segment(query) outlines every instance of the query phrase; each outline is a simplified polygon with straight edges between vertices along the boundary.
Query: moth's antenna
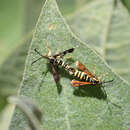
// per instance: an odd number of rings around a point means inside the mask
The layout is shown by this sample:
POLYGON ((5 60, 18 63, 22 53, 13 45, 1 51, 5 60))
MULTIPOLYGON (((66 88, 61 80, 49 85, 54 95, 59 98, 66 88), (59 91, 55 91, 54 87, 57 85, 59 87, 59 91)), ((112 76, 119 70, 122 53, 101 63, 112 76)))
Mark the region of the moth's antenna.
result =
POLYGON ((43 56, 35 47, 34 51, 38 54, 43 57, 43 56))
POLYGON ((111 80, 102 82, 102 84, 114 81, 114 79, 111 80))
POLYGON ((44 57, 41 57, 31 63, 31 66, 36 62, 44 57))
POLYGON ((39 60, 43 58, 47 58, 48 60, 48 57, 43 55, 35 48, 34 50, 37 54, 41 56, 41 57, 31 63, 31 65, 32 65, 39 60))

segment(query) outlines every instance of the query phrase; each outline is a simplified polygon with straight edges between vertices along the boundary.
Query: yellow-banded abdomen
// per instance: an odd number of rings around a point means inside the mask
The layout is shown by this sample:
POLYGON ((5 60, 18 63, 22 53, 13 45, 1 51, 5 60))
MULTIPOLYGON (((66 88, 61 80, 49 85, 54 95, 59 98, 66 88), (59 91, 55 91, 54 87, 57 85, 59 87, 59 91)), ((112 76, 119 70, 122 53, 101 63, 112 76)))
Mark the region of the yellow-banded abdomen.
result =
POLYGON ((95 78, 93 78, 88 75, 85 73, 81 71, 77 70, 76 70, 72 73, 70 74, 73 75, 75 77, 80 79, 80 81, 90 82, 95 83, 93 84, 100 82, 95 78))
POLYGON ((51 63, 62 67, 68 71, 71 70, 69 69, 73 67, 71 67, 67 64, 60 58, 61 59, 52 58, 51 60, 52 62, 51 63))

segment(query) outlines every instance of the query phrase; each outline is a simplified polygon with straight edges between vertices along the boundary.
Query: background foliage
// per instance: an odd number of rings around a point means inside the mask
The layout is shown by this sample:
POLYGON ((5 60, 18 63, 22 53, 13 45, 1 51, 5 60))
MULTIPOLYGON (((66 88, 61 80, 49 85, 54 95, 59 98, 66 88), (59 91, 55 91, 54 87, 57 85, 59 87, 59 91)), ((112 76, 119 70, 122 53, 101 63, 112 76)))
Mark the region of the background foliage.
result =
MULTIPOLYGON (((111 4, 107 4, 107 0, 103 2, 102 0, 98 1, 91 0, 57 0, 57 3, 62 14, 66 19, 73 32, 83 41, 88 44, 93 49, 97 51, 112 68, 115 71, 124 78, 128 83, 130 78, 129 72, 130 72, 129 68, 130 64, 129 51, 130 46, 129 44, 130 40, 129 35, 129 30, 130 32, 129 25, 130 21, 128 12, 130 8, 129 0, 116 1, 110 0, 111 4)), ((1 106, 0 107, 2 111, 6 103, 6 98, 9 95, 16 94, 21 81, 24 68, 25 59, 26 57, 28 48, 30 43, 33 30, 40 13, 42 7, 45 1, 43 0, 31 0, 25 1, 11 0, 13 1, 5 0, 1 0, 1 7, 0 16, 2 20, 0 22, 1 31, 0 38, 0 53, 1 51, 0 60, 1 67, 0 70, 0 102, 1 106)), ((0 123, 4 124, 3 117, 1 113, 1 121, 0 123)), ((0 125, 3 126, 5 129, 5 125, 0 125)))

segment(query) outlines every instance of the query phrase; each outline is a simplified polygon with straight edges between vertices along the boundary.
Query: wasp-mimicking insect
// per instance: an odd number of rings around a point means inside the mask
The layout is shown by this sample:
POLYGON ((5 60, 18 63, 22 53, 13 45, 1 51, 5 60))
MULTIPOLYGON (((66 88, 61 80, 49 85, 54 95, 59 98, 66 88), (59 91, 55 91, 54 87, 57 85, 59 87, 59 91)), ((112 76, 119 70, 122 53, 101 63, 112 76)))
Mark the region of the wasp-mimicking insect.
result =
POLYGON ((112 82, 114 80, 111 80, 103 82, 100 80, 94 75, 90 72, 89 71, 79 60, 76 64, 78 69, 79 69, 79 70, 74 69, 74 68, 70 70, 69 69, 69 73, 75 77, 80 79, 80 81, 76 80, 72 80, 71 84, 72 84, 73 87, 77 87, 85 85, 100 85, 104 83, 112 82), (79 71, 80 69, 81 71, 79 71))
POLYGON ((74 76, 75 77, 80 79, 78 80, 72 80, 71 84, 72 84, 73 87, 77 87, 85 85, 100 85, 104 83, 112 82, 114 80, 111 80, 103 82, 100 80, 94 75, 79 61, 76 63, 77 67, 79 70, 76 69, 70 66, 66 63, 63 60, 63 56, 64 56, 68 53, 72 53, 74 50, 74 48, 71 48, 69 49, 54 55, 52 55, 51 56, 51 52, 49 48, 48 49, 50 53, 50 54, 46 55, 42 55, 35 47, 34 51, 41 56, 41 57, 36 60, 33 62, 31 63, 33 64, 39 60, 43 58, 45 58, 49 60, 51 66, 54 79, 56 83, 59 81, 59 77, 58 70, 57 70, 59 65, 60 66, 62 67, 69 72, 69 74, 74 76), (80 70, 82 71, 79 71, 80 70))
MULTIPOLYGON (((41 56, 41 57, 36 60, 34 62, 33 61, 31 65, 32 65, 39 60, 43 58, 45 58, 49 60, 51 66, 54 79, 56 83, 59 81, 59 76, 57 68, 58 70, 58 66, 62 66, 65 70, 70 71, 72 68, 62 60, 63 56, 64 56, 68 53, 72 53, 74 50, 74 48, 70 48, 70 49, 64 51, 54 55, 49 54, 47 55, 42 55, 35 47, 34 51, 41 56)), ((50 50, 49 51, 50 53, 50 50)))

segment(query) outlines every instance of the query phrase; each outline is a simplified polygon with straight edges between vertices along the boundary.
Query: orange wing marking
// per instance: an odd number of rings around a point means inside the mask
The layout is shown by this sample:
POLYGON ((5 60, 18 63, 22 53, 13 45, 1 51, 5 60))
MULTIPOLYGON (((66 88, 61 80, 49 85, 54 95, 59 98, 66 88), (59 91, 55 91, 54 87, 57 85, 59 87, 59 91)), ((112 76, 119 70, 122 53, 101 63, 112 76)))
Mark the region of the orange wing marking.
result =
POLYGON ((88 82, 79 81, 75 80, 71 80, 73 81, 71 83, 73 87, 77 87, 85 85, 92 85, 94 83, 88 82))
POLYGON ((77 61, 76 65, 78 68, 79 69, 85 73, 90 77, 93 78, 97 78, 90 72, 89 71, 80 61, 77 61))

